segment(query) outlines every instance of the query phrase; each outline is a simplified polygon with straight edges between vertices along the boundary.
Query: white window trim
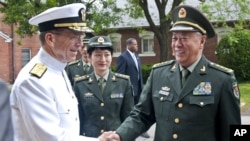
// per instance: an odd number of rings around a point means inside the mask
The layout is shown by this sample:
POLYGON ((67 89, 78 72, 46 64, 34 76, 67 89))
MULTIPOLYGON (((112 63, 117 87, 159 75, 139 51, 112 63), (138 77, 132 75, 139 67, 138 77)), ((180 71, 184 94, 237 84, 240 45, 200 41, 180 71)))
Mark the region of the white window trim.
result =
POLYGON ((153 43, 154 46, 154 33, 150 31, 144 31, 146 32, 139 33, 139 37, 141 38, 141 44, 142 54, 141 52, 140 56, 155 56, 154 47, 153 45, 152 50, 152 52, 143 52, 144 49, 142 45, 143 45, 142 40, 145 38, 143 37, 147 37, 144 39, 152 39, 153 43))
MULTIPOLYGON (((122 50, 121 39, 122 35, 119 33, 111 33, 108 35, 112 42, 113 40, 113 42, 116 41, 114 42, 119 42, 120 44, 120 51, 122 50)), ((120 52, 115 52, 114 52, 113 56, 118 55, 116 54, 120 54, 120 52)))

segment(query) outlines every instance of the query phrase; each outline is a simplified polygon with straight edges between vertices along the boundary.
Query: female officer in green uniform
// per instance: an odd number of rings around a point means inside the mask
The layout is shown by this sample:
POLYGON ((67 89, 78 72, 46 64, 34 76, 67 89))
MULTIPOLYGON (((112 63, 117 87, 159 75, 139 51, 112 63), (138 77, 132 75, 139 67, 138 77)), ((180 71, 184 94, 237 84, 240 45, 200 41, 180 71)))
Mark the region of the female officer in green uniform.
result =
POLYGON ((93 137, 97 137, 105 131, 115 130, 125 119, 128 116, 134 105, 133 98, 133 91, 129 76, 115 73, 111 71, 110 66, 112 61, 113 47, 111 42, 109 38, 105 36, 95 36, 90 39, 87 50, 89 57, 90 62, 92 65, 94 70, 91 74, 78 77, 75 80, 75 84, 74 88, 79 104, 80 126, 80 134, 86 136, 93 137))

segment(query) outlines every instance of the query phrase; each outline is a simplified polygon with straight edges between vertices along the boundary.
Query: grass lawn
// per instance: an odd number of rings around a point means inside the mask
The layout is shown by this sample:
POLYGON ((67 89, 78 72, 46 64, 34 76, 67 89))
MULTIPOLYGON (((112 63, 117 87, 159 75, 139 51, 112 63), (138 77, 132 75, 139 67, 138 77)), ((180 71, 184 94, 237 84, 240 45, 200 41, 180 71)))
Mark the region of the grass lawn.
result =
POLYGON ((243 111, 243 112, 250 109, 250 82, 245 82, 243 83, 239 83, 239 87, 241 95, 241 100, 240 98, 241 102, 241 111, 243 111))

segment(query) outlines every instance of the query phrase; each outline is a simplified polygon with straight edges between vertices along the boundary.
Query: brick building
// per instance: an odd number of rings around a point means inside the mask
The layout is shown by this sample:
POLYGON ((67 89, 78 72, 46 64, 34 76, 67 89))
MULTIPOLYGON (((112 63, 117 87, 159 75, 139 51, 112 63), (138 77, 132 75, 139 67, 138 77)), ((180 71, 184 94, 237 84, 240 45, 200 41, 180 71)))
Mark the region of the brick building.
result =
MULTIPOLYGON (((0 22, 0 32, 12 39, 7 41, 4 37, 0 36, 0 60, 1 64, 0 71, 0 77, 8 83, 12 84, 14 81, 17 75, 21 69, 38 51, 40 47, 40 43, 37 35, 31 37, 27 37, 22 39, 14 33, 15 27, 10 26, 0 22)), ((157 40, 153 34, 149 29, 145 28, 148 31, 144 33, 140 33, 134 29, 128 28, 119 28, 116 33, 108 34, 111 38, 115 48, 114 56, 113 60, 112 65, 115 65, 116 59, 122 51, 126 49, 125 43, 127 38, 132 37, 137 39, 139 48, 138 52, 143 64, 152 64, 160 62, 160 52, 159 45, 157 40)), ((213 38, 208 40, 206 44, 204 52, 205 56, 211 60, 216 62, 215 48, 217 43, 217 38, 213 38)), ((171 59, 171 49, 169 49, 169 59, 171 59)))

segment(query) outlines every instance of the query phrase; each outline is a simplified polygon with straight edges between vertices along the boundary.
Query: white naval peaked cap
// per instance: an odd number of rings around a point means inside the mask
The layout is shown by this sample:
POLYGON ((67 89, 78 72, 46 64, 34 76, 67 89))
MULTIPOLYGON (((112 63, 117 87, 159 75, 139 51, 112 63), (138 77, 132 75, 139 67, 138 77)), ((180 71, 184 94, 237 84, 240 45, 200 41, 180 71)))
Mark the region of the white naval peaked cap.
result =
POLYGON ((74 4, 70 4, 59 7, 55 7, 48 9, 34 17, 29 20, 29 23, 32 25, 36 25, 39 27, 39 31, 41 32, 55 29, 62 28, 68 28, 72 30, 83 32, 89 32, 93 30, 86 26, 86 16, 85 12, 86 8, 84 4, 80 3, 72 3, 74 4))

